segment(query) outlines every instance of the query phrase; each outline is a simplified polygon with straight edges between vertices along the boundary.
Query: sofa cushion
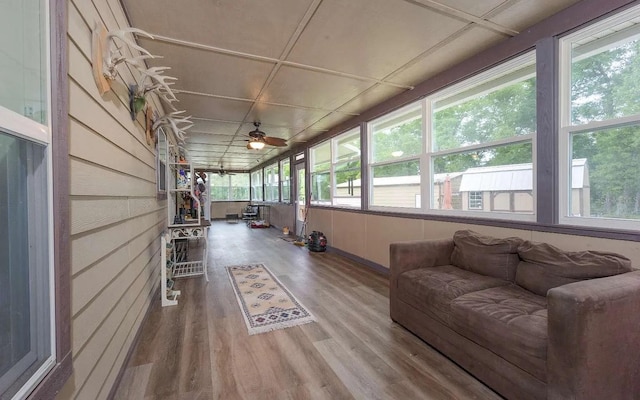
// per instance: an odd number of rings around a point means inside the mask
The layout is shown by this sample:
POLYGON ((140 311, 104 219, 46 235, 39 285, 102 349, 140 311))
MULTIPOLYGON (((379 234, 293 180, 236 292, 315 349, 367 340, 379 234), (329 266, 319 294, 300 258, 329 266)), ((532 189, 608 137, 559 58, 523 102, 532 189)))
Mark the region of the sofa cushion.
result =
POLYGON ((460 334, 495 353, 531 374, 546 383, 547 320, 547 309, 546 298, 536 295, 513 284, 505 286, 491 288, 463 295, 451 301, 451 327, 460 334))
POLYGON ((456 266, 484 275, 495 277, 513 282, 514 280, 519 259, 517 252, 518 247, 523 243, 522 239, 514 237, 504 238, 496 238, 479 234, 470 230, 463 230, 455 232, 453 238, 455 246, 452 254, 451 263, 456 266))
POLYGON ((415 269, 401 274, 398 279, 398 295, 400 299, 425 313, 435 319, 448 326, 451 300, 464 294, 484 289, 509 284, 506 281, 478 274, 450 265, 415 269))
POLYGON ((516 284, 541 296, 546 296, 547 291, 551 288, 578 281, 615 275, 633 270, 629 259, 619 254, 595 251, 582 251, 574 252, 564 251, 546 243, 534 243, 527 241, 518 247, 518 254, 522 260, 518 266, 516 276, 516 284))

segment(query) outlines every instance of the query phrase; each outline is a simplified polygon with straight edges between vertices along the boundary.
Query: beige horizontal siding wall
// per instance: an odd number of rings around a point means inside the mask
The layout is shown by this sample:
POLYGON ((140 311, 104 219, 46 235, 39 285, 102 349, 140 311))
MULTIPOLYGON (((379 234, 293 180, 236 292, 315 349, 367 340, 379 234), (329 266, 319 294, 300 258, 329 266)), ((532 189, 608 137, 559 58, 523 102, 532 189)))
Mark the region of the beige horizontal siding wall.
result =
POLYGON ((640 242, 635 242, 541 232, 535 231, 456 223, 409 218, 398 216, 381 216, 331 209, 313 208, 309 211, 307 232, 314 230, 322 231, 327 238, 329 246, 339 249, 388 268, 389 264, 389 244, 398 241, 444 238, 451 237, 456 230, 469 229, 482 233, 499 237, 516 236, 538 242, 546 242, 569 251, 588 250, 610 251, 622 254, 631 259, 635 267, 640 267, 640 242))
MULTIPOLYGON (((91 59, 91 32, 96 23, 102 23, 110 30, 126 27, 127 21, 118 0, 70 0, 68 32, 70 109, 70 183, 72 274, 72 327, 73 375, 57 398, 62 399, 106 399, 159 284, 160 247, 159 236, 166 225, 166 200, 156 200, 156 184, 155 149, 146 143, 141 112, 137 121, 131 121, 128 108, 127 84, 132 83, 138 72, 123 65, 119 66, 120 77, 113 85, 113 91, 101 97, 93 79, 91 59)), ((157 99, 151 99, 158 109, 157 99)))

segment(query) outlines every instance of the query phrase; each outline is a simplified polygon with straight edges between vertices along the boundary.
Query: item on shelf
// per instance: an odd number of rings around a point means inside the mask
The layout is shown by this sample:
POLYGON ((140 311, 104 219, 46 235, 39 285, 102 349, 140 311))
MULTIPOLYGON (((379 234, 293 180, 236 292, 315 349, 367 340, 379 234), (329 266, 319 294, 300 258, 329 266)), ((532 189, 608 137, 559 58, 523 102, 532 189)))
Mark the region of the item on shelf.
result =
POLYGON ((189 189, 190 185, 189 178, 185 169, 180 168, 177 173, 176 180, 176 188, 179 189, 189 189))

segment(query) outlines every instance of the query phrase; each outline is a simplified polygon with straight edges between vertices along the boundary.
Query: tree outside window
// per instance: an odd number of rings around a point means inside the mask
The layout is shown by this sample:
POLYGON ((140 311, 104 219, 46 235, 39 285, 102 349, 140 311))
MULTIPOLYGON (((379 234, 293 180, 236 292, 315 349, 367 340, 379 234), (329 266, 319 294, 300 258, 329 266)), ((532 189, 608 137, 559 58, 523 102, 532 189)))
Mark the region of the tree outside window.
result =
POLYGON ((635 229, 639 226, 631 221, 640 219, 640 165, 637 160, 640 149, 640 103, 637 98, 640 91, 640 44, 635 23, 629 23, 640 17, 640 7, 635 8, 570 35, 561 41, 561 57, 570 68, 561 71, 563 94, 561 100, 562 122, 561 133, 562 147, 569 150, 561 153, 565 192, 561 217, 562 222, 611 227, 626 227, 635 229), (585 159, 586 175, 575 174, 575 163, 585 159))

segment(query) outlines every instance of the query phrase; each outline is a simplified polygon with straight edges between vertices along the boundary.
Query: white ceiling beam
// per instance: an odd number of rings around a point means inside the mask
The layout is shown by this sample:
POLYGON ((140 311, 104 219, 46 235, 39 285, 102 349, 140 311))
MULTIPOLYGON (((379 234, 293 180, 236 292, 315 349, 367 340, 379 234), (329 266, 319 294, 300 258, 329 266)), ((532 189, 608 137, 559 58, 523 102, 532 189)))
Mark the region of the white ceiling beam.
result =
POLYGON ((218 99, 229 100, 245 102, 257 104, 261 104, 277 106, 291 108, 302 109, 306 110, 328 112, 334 112, 343 114, 347 115, 356 116, 360 114, 356 113, 331 109, 298 105, 292 104, 273 102, 259 100, 253 99, 219 95, 207 93, 186 90, 174 89, 173 92, 176 93, 181 93, 199 96, 209 97, 218 99))
POLYGON ((493 31, 511 37, 519 34, 519 32, 486 19, 481 18, 476 16, 440 3, 434 0, 403 0, 407 2, 421 7, 439 11, 448 15, 464 21, 474 23, 493 31))

